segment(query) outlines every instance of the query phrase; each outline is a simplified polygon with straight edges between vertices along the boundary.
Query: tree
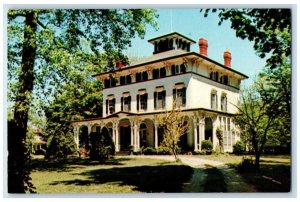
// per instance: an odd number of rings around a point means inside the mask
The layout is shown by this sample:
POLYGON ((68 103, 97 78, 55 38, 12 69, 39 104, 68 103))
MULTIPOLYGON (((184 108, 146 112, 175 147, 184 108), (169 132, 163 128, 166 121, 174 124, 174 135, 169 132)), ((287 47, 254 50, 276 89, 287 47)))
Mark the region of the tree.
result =
POLYGON ((159 115, 158 121, 159 125, 163 127, 163 139, 162 144, 166 147, 170 149, 174 155, 175 159, 175 162, 179 160, 177 156, 178 146, 179 140, 180 142, 180 137, 184 135, 186 132, 188 127, 186 119, 186 116, 184 116, 180 108, 181 107, 176 108, 176 100, 173 100, 172 106, 172 110, 165 110, 165 111, 160 117, 159 115))
POLYGON ((61 85, 68 81, 68 71, 88 64, 100 66, 103 57, 99 57, 101 52, 105 52, 105 57, 108 62, 108 67, 112 67, 116 58, 126 61, 126 58, 122 55, 121 51, 129 45, 131 38, 137 35, 142 38, 145 33, 145 25, 148 24, 155 26, 154 20, 156 16, 155 11, 150 9, 123 9, 116 10, 112 9, 100 10, 51 10, 9 10, 8 15, 8 58, 9 100, 14 103, 13 111, 14 115, 12 123, 9 125, 15 130, 9 130, 8 139, 13 139, 13 142, 8 140, 8 178, 9 184, 8 189, 9 193, 24 193, 29 182, 28 172, 23 173, 28 157, 26 154, 25 140, 27 128, 29 110, 32 105, 32 99, 41 98, 41 100, 48 100, 49 95, 54 95, 61 85))
POLYGON ((270 94, 267 95, 263 92, 267 92, 267 86, 265 86, 263 81, 257 80, 252 86, 245 90, 241 95, 242 102, 241 102, 240 106, 236 106, 239 111, 239 116, 236 116, 235 119, 236 123, 240 126, 242 139, 246 139, 250 140, 251 146, 254 152, 255 156, 255 166, 256 170, 259 170, 260 162, 260 158, 266 144, 271 134, 272 129, 276 123, 276 119, 280 113, 280 110, 277 109, 281 102, 281 98, 274 94, 270 95, 270 94))
POLYGON ((219 20, 220 18, 219 25, 220 25, 226 20, 230 20, 231 24, 231 28, 236 31, 236 36, 243 39, 247 39, 250 41, 254 41, 254 49, 261 58, 269 57, 267 60, 266 66, 272 69, 280 67, 284 62, 284 58, 291 56, 291 9, 205 9, 205 11, 201 9, 201 12, 204 11, 204 16, 207 17, 209 12, 218 12, 219 20))

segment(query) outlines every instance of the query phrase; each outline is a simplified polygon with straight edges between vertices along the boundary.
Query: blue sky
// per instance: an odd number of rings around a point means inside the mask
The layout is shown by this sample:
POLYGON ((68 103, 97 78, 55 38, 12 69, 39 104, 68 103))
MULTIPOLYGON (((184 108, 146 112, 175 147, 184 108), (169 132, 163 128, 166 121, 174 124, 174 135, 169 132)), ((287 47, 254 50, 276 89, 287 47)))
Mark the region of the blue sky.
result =
POLYGON ((159 16, 158 21, 159 30, 157 31, 153 28, 149 26, 147 27, 146 34, 144 39, 135 38, 132 42, 132 46, 127 50, 126 49, 125 54, 142 57, 151 55, 153 51, 153 46, 146 40, 175 31, 180 33, 198 42, 192 46, 191 50, 195 52, 199 52, 198 39, 203 37, 208 40, 208 56, 213 59, 223 64, 223 53, 227 48, 231 51, 232 57, 232 67, 237 70, 249 76, 249 78, 243 83, 247 85, 252 83, 255 75, 262 70, 265 63, 265 59, 262 59, 257 56, 253 48, 253 43, 236 37, 235 31, 230 28, 230 22, 225 22, 220 26, 218 26, 218 16, 214 13, 209 14, 207 18, 203 17, 203 13, 200 13, 200 9, 159 9, 158 12, 159 16))

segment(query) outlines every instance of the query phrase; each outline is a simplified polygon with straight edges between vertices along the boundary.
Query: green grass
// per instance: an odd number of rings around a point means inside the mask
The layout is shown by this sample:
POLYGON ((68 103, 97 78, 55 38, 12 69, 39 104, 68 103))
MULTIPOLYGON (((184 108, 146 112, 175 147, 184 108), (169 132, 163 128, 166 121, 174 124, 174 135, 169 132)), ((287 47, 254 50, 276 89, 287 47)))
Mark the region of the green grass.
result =
POLYGON ((227 190, 225 180, 223 175, 222 172, 215 167, 209 165, 205 165, 206 169, 205 170, 205 174, 208 176, 204 179, 206 179, 204 183, 204 192, 226 192, 227 190))
POLYGON ((189 181, 193 172, 191 167, 177 163, 157 159, 127 158, 116 157, 104 164, 100 164, 96 161, 91 161, 88 159, 68 159, 56 161, 46 161, 42 159, 34 159, 32 166, 33 170, 31 175, 33 184, 36 186, 38 193, 127 193, 150 192, 181 192, 182 190, 183 184, 189 181))

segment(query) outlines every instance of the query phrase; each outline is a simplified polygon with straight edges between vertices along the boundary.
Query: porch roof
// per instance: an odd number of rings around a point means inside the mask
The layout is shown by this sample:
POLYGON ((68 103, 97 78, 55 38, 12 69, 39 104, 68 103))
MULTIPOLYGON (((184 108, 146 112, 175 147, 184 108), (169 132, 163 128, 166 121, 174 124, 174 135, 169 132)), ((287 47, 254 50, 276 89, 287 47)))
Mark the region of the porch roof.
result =
MULTIPOLYGON (((106 117, 100 117, 85 119, 80 120, 72 121, 72 123, 85 122, 100 120, 106 120, 112 118, 118 118, 123 114, 129 116, 127 117, 136 116, 143 116, 150 115, 161 114, 165 112, 165 110, 162 110, 158 111, 152 112, 136 113, 120 111, 110 115, 106 117)), ((188 109, 181 109, 182 112, 187 112, 192 111, 190 112, 197 111, 205 111, 207 112, 220 114, 230 116, 236 116, 237 114, 230 113, 226 112, 220 111, 204 108, 190 108, 188 109)))

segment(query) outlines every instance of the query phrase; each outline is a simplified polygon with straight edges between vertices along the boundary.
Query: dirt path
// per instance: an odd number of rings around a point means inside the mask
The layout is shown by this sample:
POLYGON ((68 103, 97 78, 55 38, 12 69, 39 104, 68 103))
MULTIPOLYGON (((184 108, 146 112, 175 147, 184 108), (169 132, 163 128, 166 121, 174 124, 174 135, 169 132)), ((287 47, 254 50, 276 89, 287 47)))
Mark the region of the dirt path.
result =
MULTIPOLYGON (((222 162, 204 159, 198 156, 179 156, 183 164, 189 165, 194 168, 194 172, 191 178, 190 182, 186 183, 183 188, 183 192, 187 193, 188 192, 192 193, 207 192, 236 192, 240 193, 245 192, 256 192, 254 186, 247 184, 242 178, 234 169, 230 168, 222 162), (211 189, 207 187, 213 187, 211 189)), ((175 156, 157 156, 153 155, 149 156, 143 155, 145 156, 135 156, 135 158, 155 158, 173 161, 175 156)))

